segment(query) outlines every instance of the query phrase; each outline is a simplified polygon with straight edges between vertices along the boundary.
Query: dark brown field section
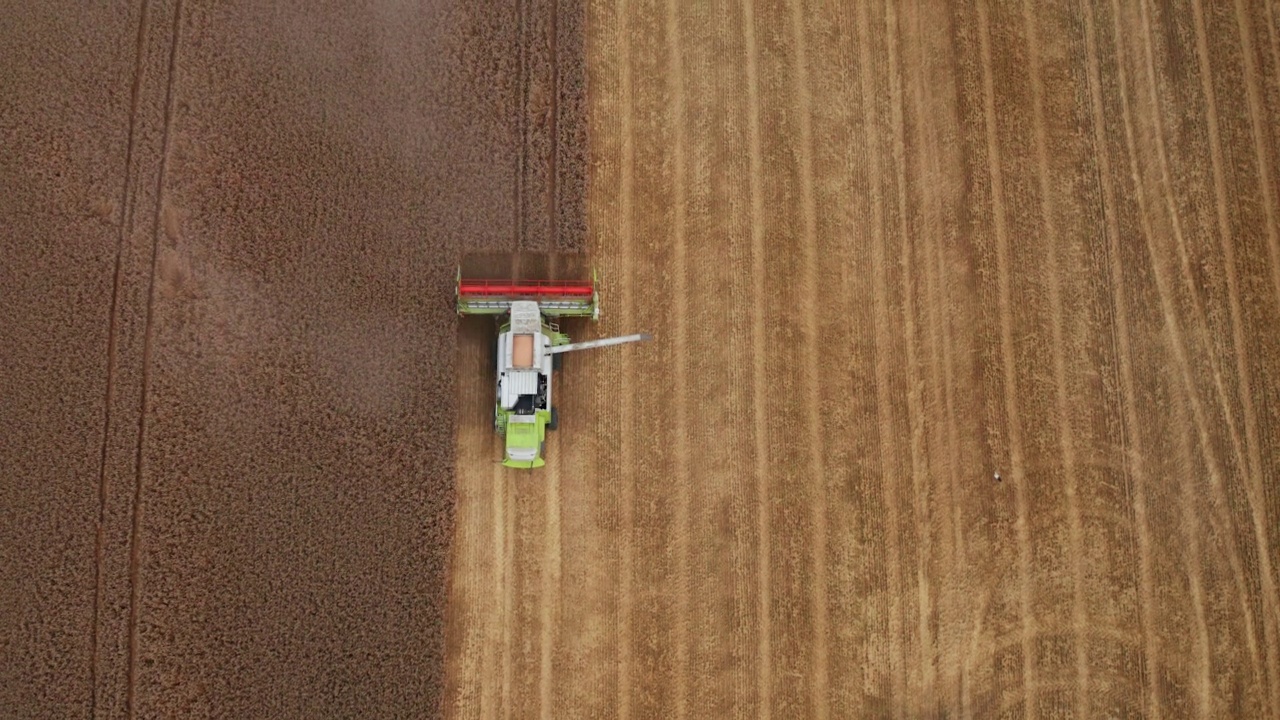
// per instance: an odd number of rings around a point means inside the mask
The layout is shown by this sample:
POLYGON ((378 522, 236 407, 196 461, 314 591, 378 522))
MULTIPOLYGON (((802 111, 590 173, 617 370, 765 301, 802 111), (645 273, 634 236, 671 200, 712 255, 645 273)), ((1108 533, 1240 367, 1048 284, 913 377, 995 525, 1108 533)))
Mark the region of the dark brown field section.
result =
POLYGON ((455 321, 451 297, 454 266, 464 250, 580 250, 585 240, 583 8, 557 3, 374 2, 333 4, 139 0, 129 7, 88 13, 80 3, 9 3, 0 13, 0 258, 0 510, 0 717, 358 717, 434 715, 440 703, 446 567, 453 525, 455 321))

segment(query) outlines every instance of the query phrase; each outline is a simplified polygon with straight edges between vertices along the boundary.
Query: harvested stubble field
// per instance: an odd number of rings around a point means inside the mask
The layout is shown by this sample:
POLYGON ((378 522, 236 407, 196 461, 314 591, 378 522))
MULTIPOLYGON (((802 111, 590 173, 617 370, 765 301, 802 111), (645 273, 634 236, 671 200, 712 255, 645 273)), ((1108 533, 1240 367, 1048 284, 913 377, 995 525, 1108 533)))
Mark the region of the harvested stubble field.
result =
POLYGON ((458 508, 447 643, 448 717, 788 718, 887 717, 1280 717, 1280 204, 1276 122, 1280 114, 1280 9, 1274 1, 901 2, 593 1, 588 13, 589 250, 604 275, 602 323, 581 336, 653 331, 656 342, 569 355, 560 388, 561 429, 548 441, 549 466, 530 475, 501 471, 491 432, 486 335, 464 333, 459 350, 458 508))
POLYGON ((0 10, 0 267, 0 717, 425 717, 438 713, 442 699, 445 575, 453 520, 455 321, 450 293, 461 249, 581 248, 585 229, 582 8, 548 2, 479 8, 465 1, 336 3, 137 1, 92 9, 75 2, 6 3, 0 10))

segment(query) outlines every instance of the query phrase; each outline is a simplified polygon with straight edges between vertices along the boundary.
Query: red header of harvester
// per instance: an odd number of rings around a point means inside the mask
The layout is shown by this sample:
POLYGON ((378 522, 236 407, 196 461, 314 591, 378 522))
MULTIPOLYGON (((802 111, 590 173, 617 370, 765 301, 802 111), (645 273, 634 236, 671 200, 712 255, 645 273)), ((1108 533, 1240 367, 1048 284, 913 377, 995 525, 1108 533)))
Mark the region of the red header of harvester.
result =
POLYGON ((571 281, 521 281, 499 280, 465 280, 460 283, 458 291, 460 296, 517 297, 579 297, 590 298, 594 290, 593 282, 587 281, 583 282, 571 281))

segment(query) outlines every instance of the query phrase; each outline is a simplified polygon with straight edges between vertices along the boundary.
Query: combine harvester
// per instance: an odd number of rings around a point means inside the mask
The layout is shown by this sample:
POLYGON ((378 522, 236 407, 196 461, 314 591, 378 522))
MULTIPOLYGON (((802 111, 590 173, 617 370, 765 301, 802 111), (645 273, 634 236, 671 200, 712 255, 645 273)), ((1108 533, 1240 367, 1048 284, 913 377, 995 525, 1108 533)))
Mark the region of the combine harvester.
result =
POLYGON ((553 371, 560 371, 563 353, 651 339, 650 334, 638 334, 572 343, 554 320, 561 318, 587 317, 598 321, 599 305, 595 272, 591 281, 527 281, 464 279, 459 267, 456 290, 457 311, 459 315, 491 315, 497 320, 495 430, 505 441, 503 466, 528 469, 544 466, 545 432, 557 428, 557 410, 552 401, 553 371))

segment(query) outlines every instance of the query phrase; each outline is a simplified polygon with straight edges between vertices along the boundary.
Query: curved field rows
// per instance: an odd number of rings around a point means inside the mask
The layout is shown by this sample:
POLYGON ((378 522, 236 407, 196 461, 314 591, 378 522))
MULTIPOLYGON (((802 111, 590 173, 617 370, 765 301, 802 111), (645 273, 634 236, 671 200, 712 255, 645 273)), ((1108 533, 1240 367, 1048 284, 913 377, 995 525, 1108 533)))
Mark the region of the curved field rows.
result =
POLYGON ((1276 133, 1268 119, 1280 112, 1276 12, 1271 3, 1193 3, 1174 12, 1149 1, 1056 3, 847 3, 595 1, 589 8, 590 251, 604 278, 602 323, 579 334, 656 333, 656 342, 569 356, 558 402, 563 419, 544 472, 501 472, 488 418, 487 327, 464 334, 460 352, 459 502, 447 673, 449 717, 1038 717, 1042 716, 1263 717, 1280 714, 1280 449, 1280 253, 1276 133))

